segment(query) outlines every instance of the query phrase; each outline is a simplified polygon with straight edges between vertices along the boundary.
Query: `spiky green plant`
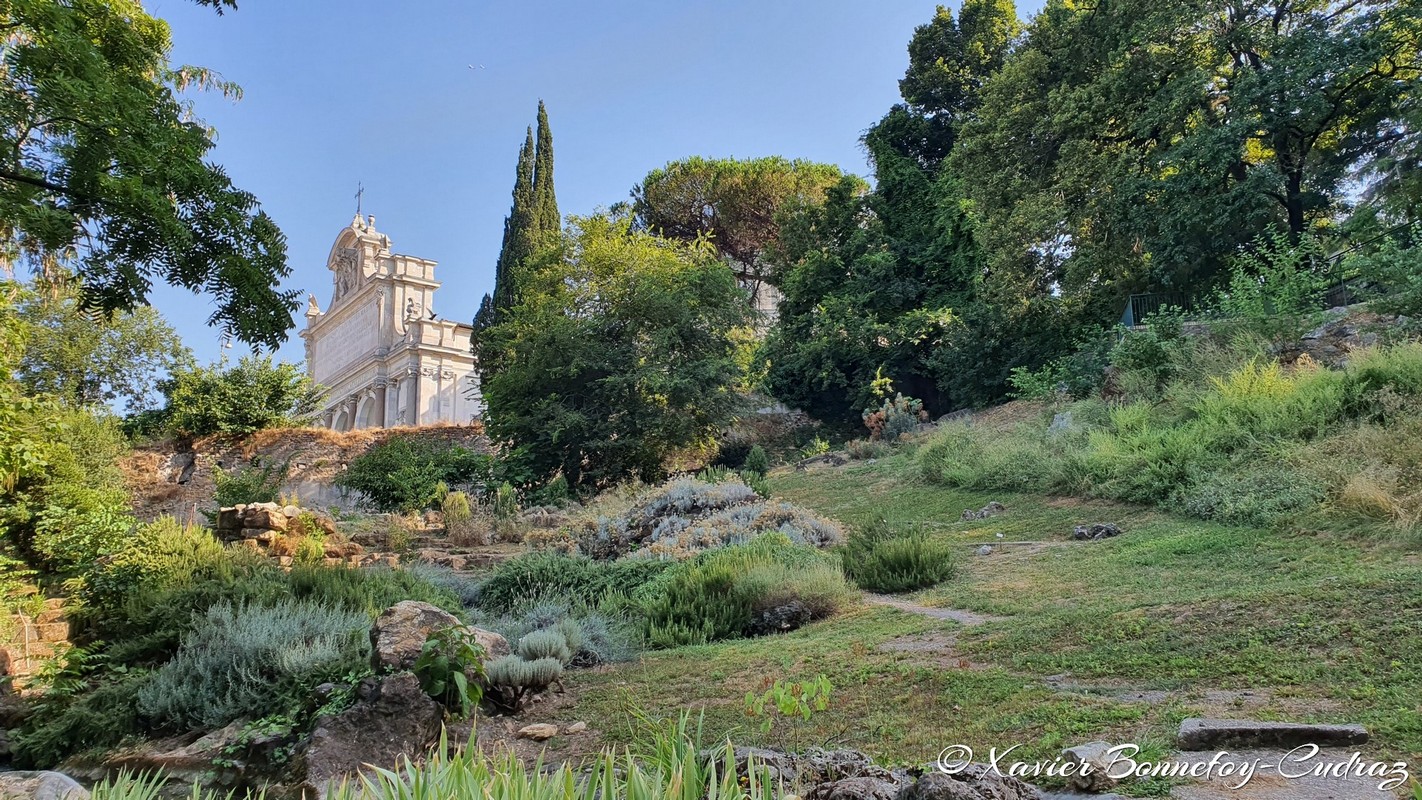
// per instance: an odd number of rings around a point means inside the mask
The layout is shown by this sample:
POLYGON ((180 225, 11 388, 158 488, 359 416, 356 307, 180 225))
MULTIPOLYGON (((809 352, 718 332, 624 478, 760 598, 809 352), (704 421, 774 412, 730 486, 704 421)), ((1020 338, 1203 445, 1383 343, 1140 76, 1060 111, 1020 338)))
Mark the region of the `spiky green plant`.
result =
POLYGON ((632 800, 774 800, 788 795, 787 788, 775 785, 764 770, 753 765, 742 774, 737 770, 733 747, 728 741, 715 758, 703 760, 698 740, 692 738, 684 717, 676 726, 663 726, 635 751, 619 753, 607 749, 583 766, 591 767, 584 773, 577 764, 565 763, 556 769, 545 769, 540 761, 528 766, 510 751, 491 756, 476 747, 450 748, 444 738, 432 756, 416 764, 408 760, 398 769, 378 769, 363 777, 359 784, 346 783, 333 789, 327 800, 444 800, 451 797, 477 797, 486 800, 595 800, 599 798, 628 798, 632 800))

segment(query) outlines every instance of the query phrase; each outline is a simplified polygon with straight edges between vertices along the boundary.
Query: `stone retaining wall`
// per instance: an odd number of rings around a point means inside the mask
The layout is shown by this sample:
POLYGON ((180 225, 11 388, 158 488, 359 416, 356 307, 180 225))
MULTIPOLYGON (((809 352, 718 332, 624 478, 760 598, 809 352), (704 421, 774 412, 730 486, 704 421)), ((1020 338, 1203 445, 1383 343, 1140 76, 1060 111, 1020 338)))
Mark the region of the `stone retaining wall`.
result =
POLYGON ((11 616, 7 622, 8 635, 0 643, 0 677, 10 677, 10 688, 22 691, 42 665, 69 643, 70 625, 65 616, 64 599, 45 599, 43 610, 34 616, 20 614, 11 616))

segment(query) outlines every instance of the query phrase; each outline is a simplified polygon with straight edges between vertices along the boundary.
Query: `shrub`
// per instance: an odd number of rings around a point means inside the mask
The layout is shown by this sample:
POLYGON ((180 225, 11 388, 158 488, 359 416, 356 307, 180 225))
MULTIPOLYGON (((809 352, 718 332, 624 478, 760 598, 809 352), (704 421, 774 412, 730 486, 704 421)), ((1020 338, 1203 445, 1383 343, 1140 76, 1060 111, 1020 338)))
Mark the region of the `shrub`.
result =
POLYGON ((743 470, 738 476, 741 481, 755 492, 760 498, 769 499, 771 495, 771 491, 769 481, 764 473, 752 472, 748 470, 743 470))
MULTIPOLYGON (((475 624, 498 632, 514 643, 534 631, 555 630, 562 635, 572 654, 571 666, 583 666, 628 661, 636 657, 642 650, 639 628, 619 614, 591 610, 587 603, 571 603, 566 599, 552 594, 519 604, 513 611, 496 616, 475 615, 475 624)), ((626 605, 625 595, 612 595, 597 606, 626 605)))
POLYGON ((164 413, 166 427, 175 433, 186 436, 204 436, 214 434, 244 435, 269 428, 305 425, 313 419, 322 395, 299 365, 287 363, 274 364, 270 357, 245 356, 232 368, 222 364, 205 367, 196 367, 178 372, 161 385, 168 402, 164 413))
POLYGON ((529 501, 533 504, 560 507, 566 505, 572 498, 571 488, 565 476, 559 473, 541 487, 529 495, 529 501))
POLYGON ((508 521, 513 519, 518 515, 519 506, 517 493, 512 484, 506 481, 498 486, 492 497, 491 508, 494 518, 501 521, 508 521))
POLYGON ((1018 366, 1011 369, 1008 381, 1012 389, 1011 397, 1020 399, 1049 400, 1066 398, 1081 399, 1092 395, 1102 386, 1105 369, 1109 362, 1111 348, 1115 341, 1114 335, 1104 329, 1096 329, 1079 339, 1075 350, 1070 354, 1054 359, 1039 367, 1018 366))
POLYGON ((1235 320, 1247 329, 1275 342, 1295 340, 1308 329, 1309 319, 1319 308, 1329 282, 1329 260, 1318 237, 1306 235, 1293 242, 1287 233, 1277 232, 1259 237, 1250 248, 1235 259, 1229 283, 1216 297, 1215 302, 1220 313, 1235 320))
POLYGON ((441 504, 441 509, 447 536, 451 543, 459 545, 481 545, 489 543, 491 531, 480 521, 475 518, 468 495, 464 492, 448 492, 441 504))
POLYGON ((885 442, 869 439, 856 439, 846 442, 845 448, 848 456, 855 460, 865 460, 882 458, 890 454, 893 450, 885 442))
POLYGON ((177 655, 154 674, 138 693, 140 711, 172 729, 214 730, 242 717, 257 717, 288 710, 291 705, 305 700, 298 691, 299 686, 360 669, 368 657, 369 616, 307 602, 284 601, 268 607, 234 606, 223 601, 209 608, 199 625, 183 636, 177 655))
POLYGON ((1154 398, 1180 373, 1191 347, 1189 340, 1182 335, 1180 315, 1176 314, 1157 314, 1150 318, 1145 329, 1125 331, 1109 355, 1110 365, 1121 371, 1118 380, 1129 396, 1145 395, 1142 399, 1154 398))
POLYGON ((704 467, 696 476, 696 480, 709 484, 717 484, 724 483, 730 480, 736 473, 726 467, 715 465, 704 467))
POLYGON ((1232 524, 1267 528, 1293 515, 1316 508, 1326 495, 1323 486, 1299 471, 1280 465, 1263 464, 1243 471, 1224 471, 1211 474, 1193 485, 1183 489, 1173 503, 1178 509, 1192 516, 1232 524))
POLYGON ((478 600, 480 591, 480 581, 463 572, 457 572, 447 567, 438 566, 423 562, 418 562, 402 570, 418 580, 452 597, 466 610, 475 606, 478 600))
POLYGON ((83 694, 49 691, 39 695, 34 704, 33 712, 18 729, 8 731, 12 750, 13 766, 21 768, 48 768, 75 752, 115 746, 128 736, 141 732, 143 728, 138 710, 137 696, 152 674, 145 670, 134 670, 86 682, 83 694))
POLYGON ((526 600, 546 596, 564 597, 570 601, 594 605, 608 593, 630 592, 649 581, 666 567, 664 563, 648 560, 594 561, 585 557, 553 552, 536 552, 505 561, 481 584, 478 603, 480 608, 496 613, 508 612, 526 600))
POLYGON ((493 460, 491 456, 407 435, 394 435, 353 460, 335 482, 343 488, 360 492, 371 505, 381 511, 407 513, 425 510, 443 501, 450 487, 475 485, 484 486, 493 478, 493 460))
POLYGON ((372 618, 391 606, 404 600, 420 600, 456 613, 462 607, 454 593, 425 579, 422 573, 410 569, 383 567, 358 568, 345 565, 297 564, 287 574, 287 593, 290 597, 345 611, 362 613, 372 618))
POLYGON ((562 632, 554 629, 540 629, 527 634, 518 641, 516 651, 518 656, 528 661, 533 661, 544 658, 551 658, 566 666, 571 660, 574 653, 562 632))
POLYGON ((575 530, 584 552, 597 558, 614 558, 633 552, 659 557, 684 558, 703 550, 750 541, 763 533, 777 531, 800 543, 826 548, 842 540, 843 532, 838 523, 787 503, 768 503, 758 491, 736 479, 714 484, 692 479, 677 479, 643 494, 628 511, 616 518, 600 518, 575 530))
POLYGON ((1380 311, 1408 315, 1422 314, 1422 249, 1418 245, 1422 240, 1422 224, 1415 221, 1405 236, 1390 238, 1374 252, 1354 254, 1345 261, 1343 273, 1354 272, 1374 286, 1378 298, 1371 302, 1370 306, 1380 311))
MULTIPOLYGON (((14 556, 23 558, 39 571, 67 578, 81 577, 100 557, 121 546, 135 522, 129 512, 129 498, 115 461, 128 447, 113 418, 25 399, 10 407, 1 393, 0 412, 5 424, 0 430, 0 525, 14 556)), ((0 393, 7 391, 7 386, 0 380, 0 393)))
POLYGON ((992 431, 958 422, 943 425, 919 454, 919 468, 929 482, 962 487, 1000 490, 1043 491, 1054 481, 1053 464, 1060 460, 1060 442, 1049 441, 1044 430, 1030 430, 1024 426, 1008 432, 992 431))
POLYGON ((948 580, 956 573, 956 560, 948 543, 930 538, 920 531, 899 535, 878 524, 850 534, 845 552, 845 569, 850 578, 863 589, 876 592, 895 593, 925 588, 948 580))
POLYGON ((299 600, 372 617, 399 600, 420 599, 450 610, 460 610, 458 598, 409 569, 357 569, 343 565, 297 564, 286 572, 273 561, 242 547, 223 547, 206 529, 184 528, 170 518, 139 527, 124 547, 103 561, 81 593, 82 604, 76 612, 94 637, 112 643, 107 652, 114 663, 155 664, 173 656, 184 633, 213 605, 225 601, 237 605, 271 605, 283 600, 299 600))
POLYGON ((482 687, 484 651, 468 630, 460 626, 449 626, 432 632, 426 639, 412 668, 426 694, 442 703, 448 711, 456 713, 460 719, 467 718, 472 708, 478 704, 482 696, 482 687))
POLYGON ((660 648, 703 643, 788 629, 831 615, 851 594, 836 557, 791 542, 785 536, 770 534, 744 545, 713 550, 676 565, 634 594, 651 644, 660 648))
POLYGON ((213 477, 215 486, 214 501, 219 507, 230 507, 240 504, 263 503, 273 503, 278 501, 282 487, 288 477, 290 462, 261 464, 254 458, 252 465, 235 472, 229 472, 215 467, 213 477))
POLYGON ((544 690, 562 677, 563 664, 555 658, 541 658, 529 661, 517 655, 507 655, 489 662, 484 666, 488 690, 485 696, 499 709, 510 714, 519 712, 530 696, 544 690))
POLYGON ((759 443, 751 447, 747 453, 743 462, 740 466, 744 470, 752 472, 759 473, 763 475, 768 473, 770 468, 769 458, 764 448, 759 443))

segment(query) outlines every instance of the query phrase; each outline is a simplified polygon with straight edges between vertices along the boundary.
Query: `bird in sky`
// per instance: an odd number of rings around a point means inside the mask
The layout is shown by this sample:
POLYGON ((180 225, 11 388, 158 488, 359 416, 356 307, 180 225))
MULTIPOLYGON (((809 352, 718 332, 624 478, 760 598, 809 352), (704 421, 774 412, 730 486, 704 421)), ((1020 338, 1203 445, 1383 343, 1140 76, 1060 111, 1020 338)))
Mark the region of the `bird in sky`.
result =
POLYGON ((482 70, 486 68, 483 64, 476 66, 471 64, 467 67, 472 70, 482 70))

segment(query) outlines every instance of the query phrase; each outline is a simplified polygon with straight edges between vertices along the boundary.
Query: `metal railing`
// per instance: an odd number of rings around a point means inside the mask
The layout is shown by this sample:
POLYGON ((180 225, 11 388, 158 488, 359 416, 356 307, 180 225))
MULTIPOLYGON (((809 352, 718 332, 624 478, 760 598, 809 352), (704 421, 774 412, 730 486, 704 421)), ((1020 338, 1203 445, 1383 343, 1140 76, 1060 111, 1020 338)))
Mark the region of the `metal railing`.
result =
POLYGON ((1129 328, 1143 323, 1145 318, 1168 307, 1176 307, 1189 311, 1193 306, 1191 297, 1183 292, 1154 292, 1156 293, 1133 294, 1128 297, 1127 304, 1120 321, 1122 325, 1129 328))

